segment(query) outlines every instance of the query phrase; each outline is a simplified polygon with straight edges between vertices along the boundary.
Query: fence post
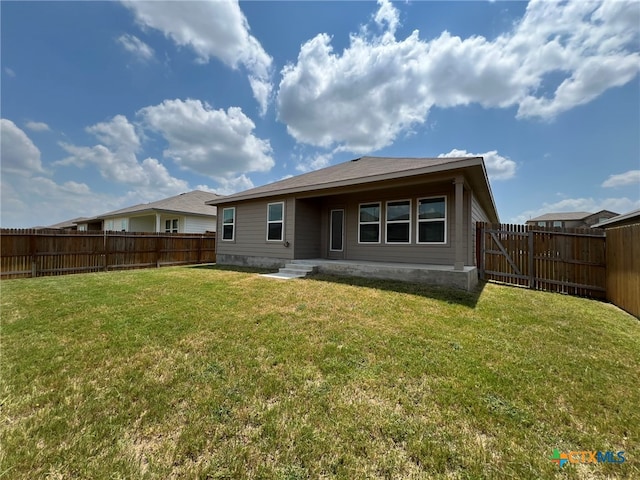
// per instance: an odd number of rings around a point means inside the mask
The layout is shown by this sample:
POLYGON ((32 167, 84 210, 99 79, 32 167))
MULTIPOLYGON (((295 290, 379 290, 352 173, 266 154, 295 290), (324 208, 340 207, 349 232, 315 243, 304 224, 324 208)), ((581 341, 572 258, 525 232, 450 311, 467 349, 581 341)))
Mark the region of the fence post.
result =
POLYGON ((160 268, 160 237, 159 232, 155 232, 155 248, 156 264, 156 268, 160 268))
POLYGON ((34 279, 37 275, 37 253, 36 234, 35 230, 30 237, 30 245, 31 267, 31 275, 34 279))
POLYGON ((535 265, 534 258, 534 232, 529 228, 528 235, 528 258, 529 280, 529 289, 535 289, 535 278, 534 269, 535 265))
POLYGON ((107 232, 105 229, 103 237, 103 242, 104 262, 104 271, 106 272, 108 271, 109 263, 108 258, 109 256, 108 247, 107 232))

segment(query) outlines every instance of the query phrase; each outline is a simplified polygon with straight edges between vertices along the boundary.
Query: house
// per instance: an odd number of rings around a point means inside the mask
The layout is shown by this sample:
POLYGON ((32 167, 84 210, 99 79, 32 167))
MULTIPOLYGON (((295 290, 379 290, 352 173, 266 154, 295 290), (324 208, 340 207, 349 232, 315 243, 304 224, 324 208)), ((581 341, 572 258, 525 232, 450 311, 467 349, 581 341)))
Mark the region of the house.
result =
POLYGON ((206 204, 205 202, 221 198, 218 194, 197 190, 152 202, 133 206, 109 212, 78 223, 78 230, 90 230, 99 229, 109 231, 144 232, 189 233, 203 233, 208 231, 212 232, 216 230, 216 208, 206 204))
POLYGON ((217 263, 277 268, 290 263, 310 263, 320 271, 439 283, 454 284, 469 289, 477 283, 477 272, 475 266, 475 221, 499 222, 483 159, 479 157, 447 158, 402 158, 363 157, 206 202, 222 210, 218 220, 217 263))
POLYGON ((596 213, 584 212, 568 212, 548 213, 529 220, 525 224, 533 226, 550 227, 573 228, 588 228, 596 224, 618 215, 617 213, 606 210, 602 210, 596 213))
POLYGON ((615 216, 591 226, 591 228, 602 228, 607 229, 640 224, 640 209, 636 209, 627 213, 615 216))
POLYGON ((73 219, 68 220, 44 227, 44 228, 49 229, 55 229, 67 231, 76 231, 78 228, 78 223, 85 223, 90 219, 87 217, 78 217, 73 219))

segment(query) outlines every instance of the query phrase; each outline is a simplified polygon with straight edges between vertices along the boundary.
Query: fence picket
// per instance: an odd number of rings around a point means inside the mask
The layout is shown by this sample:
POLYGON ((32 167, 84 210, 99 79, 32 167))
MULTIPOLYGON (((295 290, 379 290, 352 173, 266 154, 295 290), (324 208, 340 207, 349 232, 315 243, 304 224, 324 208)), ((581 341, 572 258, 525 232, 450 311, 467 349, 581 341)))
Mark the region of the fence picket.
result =
POLYGON ((0 234, 0 278, 4 279, 101 271, 119 269, 215 262, 215 234, 145 233, 92 231, 86 232, 74 232, 45 229, 1 229, 0 234))

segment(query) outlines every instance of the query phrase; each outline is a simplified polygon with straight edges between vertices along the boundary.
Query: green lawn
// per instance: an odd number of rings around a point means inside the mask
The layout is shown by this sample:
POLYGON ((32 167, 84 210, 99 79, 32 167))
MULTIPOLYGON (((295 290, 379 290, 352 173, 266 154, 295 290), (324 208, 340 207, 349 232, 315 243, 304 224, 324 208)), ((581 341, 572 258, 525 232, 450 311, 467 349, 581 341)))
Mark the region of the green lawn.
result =
POLYGON ((611 305, 584 299, 489 284, 475 294, 400 283, 323 277, 285 282, 221 268, 192 267, 129 271, 5 281, 0 285, 2 306, 1 409, 1 479, 271 478, 275 479, 358 478, 640 478, 640 322, 611 305), (625 463, 569 464, 561 469, 549 459, 554 451, 624 451, 625 463))

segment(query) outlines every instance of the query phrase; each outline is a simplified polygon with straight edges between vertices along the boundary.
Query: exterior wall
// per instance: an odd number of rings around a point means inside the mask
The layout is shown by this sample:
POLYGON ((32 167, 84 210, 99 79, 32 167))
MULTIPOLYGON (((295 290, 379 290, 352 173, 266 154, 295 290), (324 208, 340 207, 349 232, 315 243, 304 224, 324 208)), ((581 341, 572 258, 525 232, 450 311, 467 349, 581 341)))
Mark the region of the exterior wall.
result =
POLYGON ((313 258, 319 258, 321 255, 321 225, 322 221, 321 216, 321 202, 311 199, 309 200, 296 200, 295 205, 295 230, 293 243, 294 253, 294 258, 298 259, 313 258))
POLYGON ((185 217, 184 228, 180 233, 195 233, 216 232, 216 219, 214 216, 210 217, 192 216, 185 217))
POLYGON ((294 239, 294 228, 295 200, 291 198, 277 198, 261 201, 260 200, 235 204, 222 205, 218 207, 217 231, 222 232, 222 212, 224 208, 235 207, 235 232, 233 241, 223 240, 221 234, 218 238, 216 243, 217 255, 217 263, 222 264, 257 266, 271 267, 282 266, 289 260, 294 259, 294 250, 291 243, 294 239), (285 219, 283 241, 267 241, 267 204, 280 201, 285 201, 284 215, 285 219))
POLYGON ((155 218, 155 214, 154 216, 134 217, 130 218, 129 225, 129 232, 155 232, 156 227, 155 218))
POLYGON ((477 200, 475 195, 471 194, 471 233, 470 237, 472 248, 472 254, 471 265, 475 265, 477 263, 475 258, 476 244, 476 239, 475 230, 477 222, 489 222, 488 216, 477 200))
POLYGON ((394 188, 328 197, 324 201, 321 233, 322 245, 322 258, 329 258, 328 245, 328 211, 333 208, 345 208, 345 218, 344 259, 368 261, 435 264, 442 265, 454 265, 455 227, 455 214, 454 189, 452 183, 438 183, 394 188), (446 228, 446 243, 441 245, 433 245, 417 244, 417 221, 416 217, 417 199, 431 196, 445 196, 447 217, 446 228), (411 242, 407 244, 385 244, 385 201, 411 200, 411 242), (381 202, 381 227, 380 244, 358 244, 358 225, 359 203, 381 202))

